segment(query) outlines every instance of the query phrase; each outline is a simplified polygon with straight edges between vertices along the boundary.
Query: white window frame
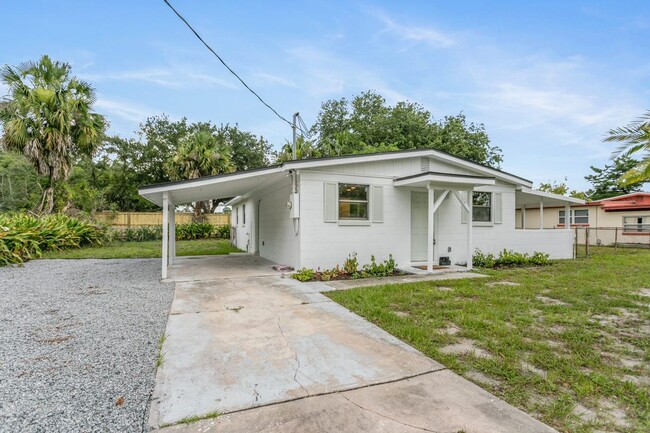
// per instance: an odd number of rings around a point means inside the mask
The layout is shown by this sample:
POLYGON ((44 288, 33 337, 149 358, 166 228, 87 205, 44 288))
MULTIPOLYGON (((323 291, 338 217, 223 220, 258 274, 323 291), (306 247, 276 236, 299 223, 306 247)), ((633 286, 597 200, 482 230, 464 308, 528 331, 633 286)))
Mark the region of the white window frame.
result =
POLYGON ((473 191, 472 196, 472 221, 473 225, 492 225, 494 222, 494 193, 486 191, 473 191), (485 221, 486 220, 474 220, 474 208, 476 207, 485 208, 489 208, 489 220, 485 221), (474 203, 474 194, 488 194, 490 202, 489 206, 476 206, 474 203))
MULTIPOLYGON (((587 226, 590 224, 589 219, 589 209, 570 209, 569 225, 574 226, 587 226), (586 222, 582 222, 576 223, 576 216, 576 212, 586 212, 586 214, 577 216, 579 218, 587 218, 586 222)), ((565 210, 560 210, 558 214, 558 226, 564 226, 566 221, 564 213, 565 213, 565 210)))
POLYGON ((370 225, 370 204, 371 186, 370 184, 354 183, 349 183, 339 182, 337 185, 337 202, 336 200, 338 224, 343 225, 370 225), (364 187, 366 188, 366 200, 354 200, 344 199, 343 202, 350 203, 365 203, 366 207, 366 218, 355 218, 341 217, 340 212, 341 197, 340 192, 341 185, 364 187))
POLYGON ((623 230, 624 234, 634 234, 632 235, 641 234, 650 234, 650 216, 636 215, 632 215, 628 216, 623 216, 623 230), (627 219, 634 219, 638 222, 630 222, 626 222, 627 219), (641 222, 637 221, 640 220, 641 222))

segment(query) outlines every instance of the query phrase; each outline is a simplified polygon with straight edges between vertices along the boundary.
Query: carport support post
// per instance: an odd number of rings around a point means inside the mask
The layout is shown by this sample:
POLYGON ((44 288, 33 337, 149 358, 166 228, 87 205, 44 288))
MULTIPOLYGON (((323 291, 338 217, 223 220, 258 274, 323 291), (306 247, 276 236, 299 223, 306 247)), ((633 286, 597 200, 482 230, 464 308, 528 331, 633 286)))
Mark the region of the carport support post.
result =
POLYGON ((169 197, 168 192, 163 192, 162 197, 162 255, 162 279, 167 279, 168 268, 169 240, 169 197))
POLYGON ((169 221, 170 219, 169 226, 169 265, 173 265, 175 261, 176 256, 175 221, 175 205, 172 200, 169 200, 169 221))
POLYGON ((427 184, 428 194, 428 199, 427 236, 428 241, 427 244, 427 271, 432 272, 433 268, 434 244, 433 246, 434 238, 434 225, 433 227, 434 219, 434 190, 431 184, 427 184))
POLYGON ((473 189, 470 189, 467 194, 468 198, 466 212, 468 213, 467 220, 467 260, 466 269, 471 270, 473 266, 473 241, 472 237, 473 233, 473 211, 472 213, 473 205, 473 189))

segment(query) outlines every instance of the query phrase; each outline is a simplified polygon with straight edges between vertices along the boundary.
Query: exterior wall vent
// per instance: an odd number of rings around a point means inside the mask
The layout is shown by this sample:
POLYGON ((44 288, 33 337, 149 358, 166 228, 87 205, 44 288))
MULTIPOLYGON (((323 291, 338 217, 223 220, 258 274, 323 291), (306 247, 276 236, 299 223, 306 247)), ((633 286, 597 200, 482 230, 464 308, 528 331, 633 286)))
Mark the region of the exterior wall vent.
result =
POLYGON ((422 157, 421 160, 421 172, 428 172, 430 171, 429 162, 429 158, 422 157))

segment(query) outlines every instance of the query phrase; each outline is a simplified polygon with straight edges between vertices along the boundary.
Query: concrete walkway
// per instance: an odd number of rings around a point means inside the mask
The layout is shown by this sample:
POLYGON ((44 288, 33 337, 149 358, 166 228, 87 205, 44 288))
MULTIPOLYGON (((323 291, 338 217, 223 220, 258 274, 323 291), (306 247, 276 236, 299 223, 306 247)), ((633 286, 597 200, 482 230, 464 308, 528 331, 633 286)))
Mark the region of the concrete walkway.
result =
POLYGON ((166 330, 167 338, 163 346, 164 360, 158 371, 150 422, 155 427, 178 423, 185 419, 218 413, 227 415, 193 424, 170 427, 163 430, 190 432, 218 431, 239 432, 381 431, 552 432, 549 428, 484 391, 377 327, 318 293, 319 285, 299 283, 272 270, 270 262, 253 256, 229 256, 180 259, 169 274, 177 281, 175 297, 166 330))

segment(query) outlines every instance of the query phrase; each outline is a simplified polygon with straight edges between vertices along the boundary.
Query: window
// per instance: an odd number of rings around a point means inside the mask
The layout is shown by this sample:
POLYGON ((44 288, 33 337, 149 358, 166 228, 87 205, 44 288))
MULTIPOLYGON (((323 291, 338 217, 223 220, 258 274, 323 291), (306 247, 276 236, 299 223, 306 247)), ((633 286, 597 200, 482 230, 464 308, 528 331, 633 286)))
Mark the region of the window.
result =
POLYGON ((477 222, 492 222, 492 193, 484 192, 473 192, 473 217, 472 221, 477 222))
POLYGON ((246 206, 245 203, 242 207, 242 217, 243 225, 247 224, 246 223, 246 206))
POLYGON ((650 233, 650 216, 629 216, 623 218, 623 226, 624 232, 629 233, 650 233))
POLYGON ((368 220, 368 199, 369 185, 348 184, 339 184, 338 187, 339 193, 338 197, 339 209, 338 215, 340 220, 368 220))
MULTIPOLYGON (((578 210, 570 209, 570 225, 589 225, 589 211, 586 209, 582 210, 578 210)), ((558 222, 560 226, 565 224, 565 211, 560 209, 559 214, 559 218, 558 222)))
POLYGON ((236 225, 239 225, 239 207, 235 207, 235 221, 236 225))

